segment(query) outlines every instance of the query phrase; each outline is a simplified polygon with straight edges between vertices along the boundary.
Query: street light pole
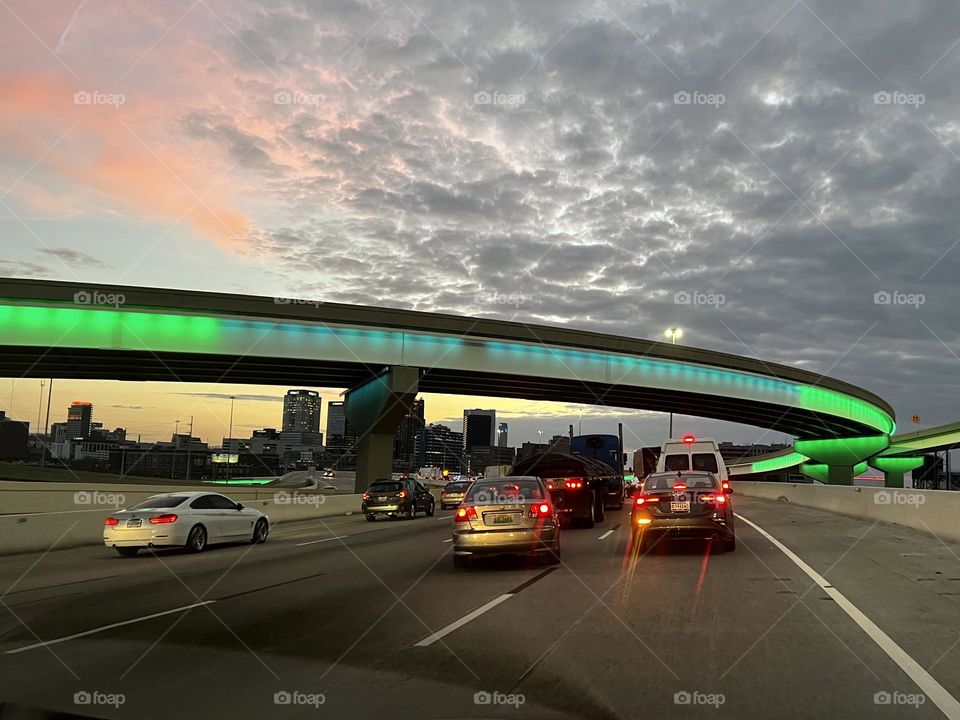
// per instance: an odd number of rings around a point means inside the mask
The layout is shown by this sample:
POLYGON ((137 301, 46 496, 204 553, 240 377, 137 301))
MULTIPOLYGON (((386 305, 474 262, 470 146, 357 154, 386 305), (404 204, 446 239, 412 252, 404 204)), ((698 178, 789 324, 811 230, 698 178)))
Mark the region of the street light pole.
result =
POLYGON ((230 416, 228 434, 228 446, 226 454, 227 456, 227 479, 232 478, 232 469, 230 459, 231 454, 229 444, 232 443, 232 431, 235 396, 230 396, 230 416))
MULTIPOLYGON (((683 336, 683 330, 678 327, 670 327, 665 332, 665 336, 670 338, 673 345, 676 345, 676 340, 683 336)), ((671 411, 669 415, 669 425, 668 438, 673 439, 673 412, 671 411)))

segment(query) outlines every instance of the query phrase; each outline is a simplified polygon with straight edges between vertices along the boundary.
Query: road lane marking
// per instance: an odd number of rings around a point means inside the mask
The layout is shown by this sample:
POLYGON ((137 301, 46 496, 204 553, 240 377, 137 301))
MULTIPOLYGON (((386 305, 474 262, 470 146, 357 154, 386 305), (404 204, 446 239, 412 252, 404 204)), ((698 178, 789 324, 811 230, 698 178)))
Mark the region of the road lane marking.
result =
POLYGON ((614 533, 618 529, 620 525, 618 524, 611 529, 599 536, 597 540, 601 540, 605 539, 614 533))
POLYGON ((29 650, 61 643, 74 639, 87 636, 115 628, 141 622, 155 618, 189 610, 193 608, 211 604, 215 602, 214 600, 207 600, 181 607, 103 626, 86 631, 59 638, 5 651, 5 654, 15 654, 29 650))
POLYGON ((301 546, 310 545, 314 544, 327 542, 349 538, 351 536, 334 536, 336 537, 331 537, 315 540, 299 543, 296 544, 297 547, 301 546))
POLYGON ((749 525, 777 547, 821 588, 903 671, 937 706, 949 720, 960 720, 960 703, 921 666, 891 638, 824 578, 788 548, 769 533, 748 519, 739 514, 734 514, 737 518, 749 525))
POLYGON ((453 539, 451 538, 441 541, 444 543, 448 543, 453 542, 453 539))
POLYGON ((416 643, 413 647, 426 647, 439 640, 504 602, 555 570, 552 566, 509 591, 498 596, 484 605, 474 610, 461 618, 430 635, 416 643))

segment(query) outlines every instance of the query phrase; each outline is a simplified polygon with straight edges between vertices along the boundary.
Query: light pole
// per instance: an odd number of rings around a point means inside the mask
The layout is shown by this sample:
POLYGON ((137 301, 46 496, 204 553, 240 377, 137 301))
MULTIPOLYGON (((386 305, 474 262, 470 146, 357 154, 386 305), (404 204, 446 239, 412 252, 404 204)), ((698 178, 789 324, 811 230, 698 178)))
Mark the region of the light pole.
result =
POLYGON ((228 479, 232 477, 232 469, 230 461, 230 447, 232 444, 232 431, 234 407, 235 396, 230 396, 230 414, 228 434, 227 461, 227 477, 228 479))
POLYGON ((542 445, 543 431, 544 430, 538 430, 539 438, 539 444, 542 445))
MULTIPOLYGON (((671 339, 672 344, 676 345, 677 339, 683 337, 683 330, 678 327, 670 327, 665 332, 665 336, 671 339)), ((669 424, 668 439, 672 439, 673 435, 673 412, 671 411, 669 415, 669 424)))

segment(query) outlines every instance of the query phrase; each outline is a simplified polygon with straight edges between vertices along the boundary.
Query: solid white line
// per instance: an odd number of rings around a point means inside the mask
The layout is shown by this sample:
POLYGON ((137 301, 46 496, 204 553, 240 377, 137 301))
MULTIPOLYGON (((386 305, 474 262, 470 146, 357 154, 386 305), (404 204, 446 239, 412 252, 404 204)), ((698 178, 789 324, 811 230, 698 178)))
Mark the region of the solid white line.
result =
POLYGON ((891 638, 818 573, 778 540, 754 523, 741 515, 736 513, 737 518, 749 525, 776 546, 833 599, 836 603, 913 681, 937 706, 949 720, 960 720, 960 703, 919 664, 910 656, 891 638))
POLYGON ((444 543, 448 543, 453 542, 453 539, 451 538, 441 541, 444 543))
POLYGON ((606 532, 600 536, 599 535, 598 540, 602 540, 606 538, 615 532, 615 531, 616 530, 612 529, 606 532))
POLYGON ((456 621, 416 643, 414 647, 426 647, 441 639, 447 635, 473 620, 505 601, 511 598, 512 594, 502 594, 484 605, 478 608, 456 621))
POLYGON ((181 607, 107 625, 87 631, 10 650, 6 651, 5 654, 15 654, 37 648, 56 644, 97 633, 114 628, 136 623, 159 617, 184 611, 194 608, 214 603, 214 600, 208 600, 181 607))
POLYGON ((351 536, 336 536, 334 537, 330 537, 317 540, 308 541, 308 542, 297 543, 296 546, 301 546, 310 545, 314 544, 327 542, 344 539, 351 536))

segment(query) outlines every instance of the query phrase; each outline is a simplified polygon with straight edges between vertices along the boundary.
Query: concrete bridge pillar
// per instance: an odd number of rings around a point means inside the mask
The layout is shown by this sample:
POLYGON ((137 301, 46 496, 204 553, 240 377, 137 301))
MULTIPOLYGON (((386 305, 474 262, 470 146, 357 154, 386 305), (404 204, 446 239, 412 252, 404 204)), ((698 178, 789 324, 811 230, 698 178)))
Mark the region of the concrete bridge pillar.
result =
POLYGON ((808 440, 796 440, 793 447, 796 451, 805 455, 813 461, 812 465, 817 470, 804 470, 804 473, 816 479, 822 479, 810 473, 817 472, 825 476, 822 482, 839 485, 852 485, 853 477, 864 469, 859 466, 864 461, 889 447, 890 442, 888 434, 870 436, 808 440))
POLYGON ((923 457, 910 456, 900 457, 881 457, 883 456, 872 459, 871 464, 878 469, 884 472, 886 487, 900 488, 904 487, 904 474, 923 465, 923 457))
POLYGON ((867 466, 865 461, 853 466, 831 465, 815 463, 806 463, 801 466, 801 472, 805 475, 825 484, 840 485, 852 485, 853 478, 866 470, 867 466))
POLYGON ((357 466, 354 491, 358 493, 365 491, 373 481, 379 478, 390 478, 392 470, 394 435, 402 417, 409 412, 418 392, 420 369, 393 365, 380 374, 345 392, 345 412, 347 420, 358 435, 357 452, 357 466))

